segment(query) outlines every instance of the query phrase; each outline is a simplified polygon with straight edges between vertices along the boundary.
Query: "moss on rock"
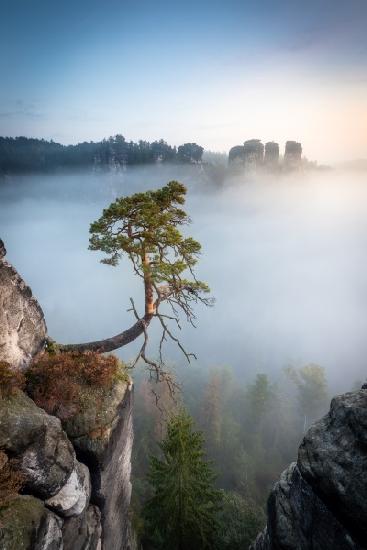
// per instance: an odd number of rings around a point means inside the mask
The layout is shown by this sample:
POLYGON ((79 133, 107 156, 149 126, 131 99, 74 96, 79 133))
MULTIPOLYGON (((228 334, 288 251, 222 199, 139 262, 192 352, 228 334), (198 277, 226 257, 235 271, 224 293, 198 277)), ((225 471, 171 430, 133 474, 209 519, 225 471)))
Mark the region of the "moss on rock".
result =
POLYGON ((31 496, 18 496, 0 506, 0 549, 5 550, 57 550, 62 548, 62 520, 55 515, 46 508, 41 501, 31 496))

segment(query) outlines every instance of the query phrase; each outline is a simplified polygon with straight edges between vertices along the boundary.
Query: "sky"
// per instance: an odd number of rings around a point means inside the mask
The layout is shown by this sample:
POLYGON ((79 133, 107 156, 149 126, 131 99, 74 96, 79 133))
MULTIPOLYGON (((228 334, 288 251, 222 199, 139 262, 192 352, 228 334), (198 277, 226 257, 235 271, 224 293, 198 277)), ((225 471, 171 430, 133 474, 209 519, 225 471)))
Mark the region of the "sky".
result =
POLYGON ((96 140, 121 132, 128 140, 146 139, 150 141, 162 138, 172 144, 195 141, 210 150, 223 151, 250 138, 279 141, 282 150, 287 139, 302 141, 305 157, 323 163, 333 163, 367 156, 367 0, 263 0, 259 2, 243 0, 189 0, 181 1, 143 0, 0 0, 0 135, 38 137, 65 143, 96 140))

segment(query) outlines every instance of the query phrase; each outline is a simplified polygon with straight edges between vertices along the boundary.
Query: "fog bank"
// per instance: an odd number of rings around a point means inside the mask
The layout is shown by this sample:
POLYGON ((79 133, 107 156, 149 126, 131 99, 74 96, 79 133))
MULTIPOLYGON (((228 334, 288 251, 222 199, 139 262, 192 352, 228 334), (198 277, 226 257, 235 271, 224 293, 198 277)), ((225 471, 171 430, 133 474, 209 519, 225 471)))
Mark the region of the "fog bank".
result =
MULTIPOLYGON (((184 325, 181 337, 187 348, 197 353, 199 366, 229 365, 245 378, 256 372, 270 372, 276 375, 289 363, 301 365, 312 361, 324 366, 336 390, 349 390, 356 379, 365 379, 365 358, 367 354, 367 267, 366 252, 367 230, 367 175, 329 172, 247 182, 240 175, 220 187, 211 184, 209 176, 198 169, 171 166, 135 168, 119 174, 83 174, 15 177, 0 180, 0 235, 8 248, 8 257, 32 288, 45 312, 50 335, 60 342, 73 342, 110 336, 130 325, 133 319, 127 311, 130 295, 142 306, 142 291, 127 260, 115 268, 98 263, 98 253, 88 251, 88 226, 116 196, 163 185, 171 179, 178 179, 189 186, 186 209, 194 222, 185 231, 202 242, 203 253, 198 266, 198 277, 209 282, 216 300, 215 308, 198 307, 198 326, 196 330, 184 325)), ((134 344, 120 351, 123 358, 130 359, 138 347, 134 344)), ((172 349, 168 349, 168 356, 183 365, 185 361, 172 349)), ((152 353, 157 332, 152 328, 152 353)))

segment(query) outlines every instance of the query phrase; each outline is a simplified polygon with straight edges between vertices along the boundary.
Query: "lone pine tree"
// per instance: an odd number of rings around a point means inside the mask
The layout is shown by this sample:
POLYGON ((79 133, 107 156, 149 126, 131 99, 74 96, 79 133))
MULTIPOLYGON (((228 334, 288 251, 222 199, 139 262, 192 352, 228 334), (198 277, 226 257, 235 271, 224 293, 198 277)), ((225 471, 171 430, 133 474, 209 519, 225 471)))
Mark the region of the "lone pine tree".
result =
POLYGON ((137 358, 143 358, 154 370, 157 365, 146 357, 147 329, 153 318, 157 318, 162 328, 159 352, 162 364, 162 345, 170 337, 179 347, 189 361, 194 354, 186 352, 179 339, 175 336, 169 323, 173 323, 180 329, 180 313, 184 315, 187 321, 194 325, 195 315, 193 307, 198 301, 206 305, 211 305, 212 299, 207 296, 209 289, 208 285, 196 278, 194 271, 201 248, 200 243, 190 237, 184 237, 180 231, 181 226, 189 224, 191 220, 181 206, 185 203, 186 187, 177 181, 170 181, 167 185, 157 190, 144 192, 119 198, 103 211, 102 216, 90 226, 90 249, 94 251, 102 251, 105 255, 101 262, 115 267, 124 256, 130 260, 135 275, 141 279, 144 290, 145 311, 143 315, 139 315, 131 297, 131 311, 135 314, 136 321, 130 328, 110 338, 102 340, 78 344, 58 345, 60 351, 89 351, 108 352, 128 344, 143 334, 144 342, 137 358), (169 314, 161 309, 162 304, 169 306, 169 314))

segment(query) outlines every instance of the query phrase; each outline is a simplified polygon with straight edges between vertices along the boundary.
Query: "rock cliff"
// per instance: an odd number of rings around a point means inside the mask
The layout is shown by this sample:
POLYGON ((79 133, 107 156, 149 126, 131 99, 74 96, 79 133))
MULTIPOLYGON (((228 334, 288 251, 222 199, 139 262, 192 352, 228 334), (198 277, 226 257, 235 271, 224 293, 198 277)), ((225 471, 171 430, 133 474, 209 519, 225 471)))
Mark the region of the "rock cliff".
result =
POLYGON ((9 363, 15 368, 26 368, 35 354, 43 348, 47 331, 43 313, 38 303, 32 296, 31 290, 25 283, 11 264, 5 260, 6 249, 2 240, 0 238, 0 359, 9 363))
MULTIPOLYGON (((0 549, 6 550, 133 550, 134 544, 128 514, 131 492, 131 454, 133 437, 132 422, 132 383, 119 380, 114 385, 108 397, 97 406, 92 402, 87 402, 82 410, 67 420, 48 414, 20 389, 8 395, 0 394, 0 475, 11 462, 23 480, 20 494, 4 499, 0 488, 0 549)), ((44 346, 47 335, 43 312, 27 286, 14 268, 5 259, 5 247, 0 240, 0 362, 5 361, 15 370, 26 370, 31 360, 44 346)))
POLYGON ((273 488, 268 501, 268 517, 267 526, 252 545, 251 550, 359 550, 367 548, 367 390, 365 385, 361 390, 335 397, 332 401, 329 413, 309 429, 300 445, 297 462, 290 465, 273 488))

